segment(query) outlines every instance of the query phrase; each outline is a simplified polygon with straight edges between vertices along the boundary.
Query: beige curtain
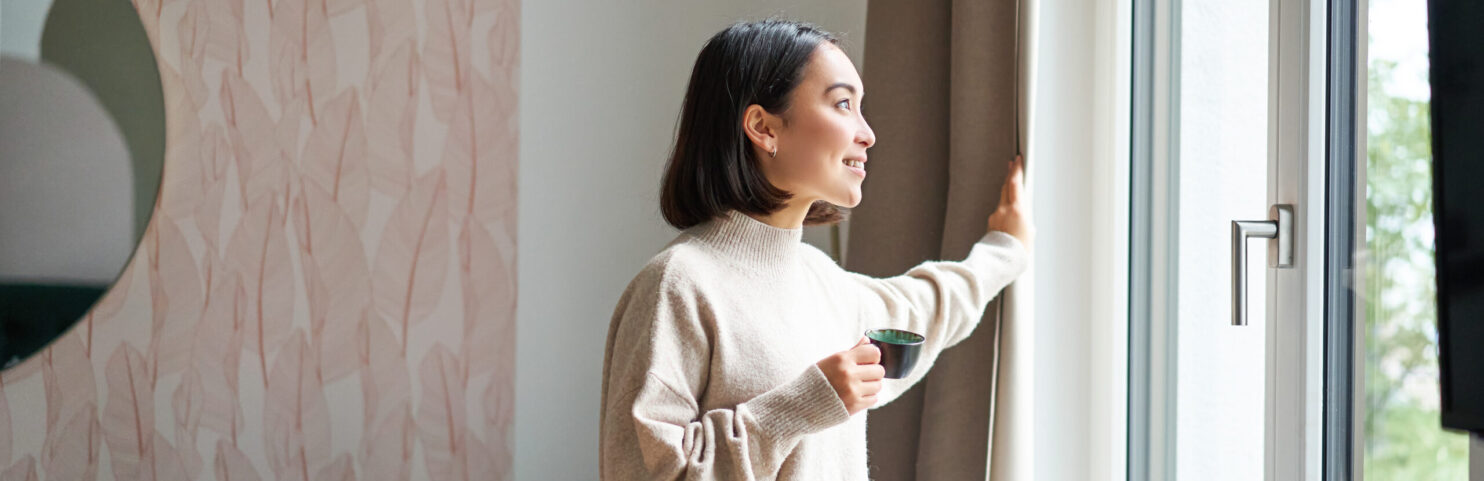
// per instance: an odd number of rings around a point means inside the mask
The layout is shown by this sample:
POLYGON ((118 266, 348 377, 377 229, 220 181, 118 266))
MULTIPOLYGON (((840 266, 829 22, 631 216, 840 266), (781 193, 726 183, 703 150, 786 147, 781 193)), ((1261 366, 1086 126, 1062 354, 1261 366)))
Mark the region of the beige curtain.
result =
MULTIPOLYGON (((1027 30, 1032 6, 1012 0, 872 0, 868 7, 863 78, 868 94, 863 111, 879 138, 871 153, 873 170, 864 187, 866 200, 851 213, 846 268, 873 276, 894 276, 927 259, 963 259, 973 243, 983 235, 987 218, 996 205, 1008 162, 1017 152, 1018 125, 1026 125, 1028 72, 1027 66, 1027 30)), ((873 411, 869 419, 871 479, 884 481, 909 480, 1030 479, 1030 344, 1027 303, 1015 303, 1016 297, 1027 298, 1024 276, 989 305, 984 319, 971 337, 943 354, 927 378, 892 404, 873 411)), ((1034 157, 1027 152, 1028 166, 1034 166, 1034 157)))

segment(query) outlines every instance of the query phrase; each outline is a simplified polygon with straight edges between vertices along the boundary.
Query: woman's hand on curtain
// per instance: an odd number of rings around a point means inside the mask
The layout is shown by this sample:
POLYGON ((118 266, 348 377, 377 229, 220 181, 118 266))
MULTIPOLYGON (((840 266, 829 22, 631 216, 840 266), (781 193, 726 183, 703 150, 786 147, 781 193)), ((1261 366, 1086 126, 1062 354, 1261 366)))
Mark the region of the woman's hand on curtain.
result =
POLYGON ((1032 247, 1035 231, 1032 222, 1029 197, 1024 194, 1024 166, 1022 157, 1018 156, 1009 163, 1009 173, 1002 188, 999 205, 988 219, 987 226, 989 231, 1002 231, 1018 239, 1028 249, 1032 247))

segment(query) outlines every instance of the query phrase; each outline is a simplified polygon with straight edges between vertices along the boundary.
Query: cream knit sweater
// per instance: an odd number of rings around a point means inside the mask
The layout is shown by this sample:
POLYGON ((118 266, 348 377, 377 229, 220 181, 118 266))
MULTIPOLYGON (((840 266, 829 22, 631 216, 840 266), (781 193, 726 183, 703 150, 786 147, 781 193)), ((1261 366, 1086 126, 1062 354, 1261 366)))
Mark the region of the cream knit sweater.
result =
POLYGON ((802 229, 779 229, 735 211, 687 230, 650 261, 628 286, 615 309, 606 341, 600 419, 601 473, 604 480, 703 479, 867 480, 866 414, 850 416, 816 362, 853 346, 869 328, 891 327, 922 333, 927 337, 918 365, 906 380, 885 380, 877 407, 891 401, 923 377, 943 350, 966 338, 978 323, 989 301, 1025 269, 1028 255, 1023 245, 1005 232, 989 232, 962 262, 926 262, 895 278, 879 279, 845 271, 823 252, 801 241, 802 229))

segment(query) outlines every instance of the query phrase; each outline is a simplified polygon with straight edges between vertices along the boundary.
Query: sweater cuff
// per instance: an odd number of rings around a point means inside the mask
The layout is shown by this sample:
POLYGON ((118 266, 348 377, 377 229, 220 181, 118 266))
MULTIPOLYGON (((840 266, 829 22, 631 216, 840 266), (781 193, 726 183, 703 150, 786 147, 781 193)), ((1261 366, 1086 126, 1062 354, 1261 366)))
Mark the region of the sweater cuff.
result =
POLYGON ((789 438, 816 433, 848 421, 850 414, 827 378, 817 365, 812 365, 795 380, 770 390, 746 403, 760 426, 766 426, 768 430, 781 438, 789 438))

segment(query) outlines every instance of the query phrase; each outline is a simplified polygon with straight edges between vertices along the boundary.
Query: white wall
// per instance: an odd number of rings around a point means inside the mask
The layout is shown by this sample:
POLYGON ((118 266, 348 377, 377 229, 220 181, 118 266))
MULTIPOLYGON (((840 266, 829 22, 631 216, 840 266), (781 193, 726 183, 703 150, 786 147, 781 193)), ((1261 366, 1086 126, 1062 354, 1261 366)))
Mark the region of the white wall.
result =
POLYGON ((814 22, 845 37, 845 51, 858 62, 864 42, 865 2, 860 0, 768 1, 742 5, 726 1, 635 1, 568 0, 522 3, 520 105, 519 284, 515 471, 517 479, 597 479, 598 469, 598 418, 603 350, 610 315, 620 293, 645 262, 677 233, 662 221, 658 206, 658 185, 692 63, 705 40, 734 21, 779 14, 814 22))

